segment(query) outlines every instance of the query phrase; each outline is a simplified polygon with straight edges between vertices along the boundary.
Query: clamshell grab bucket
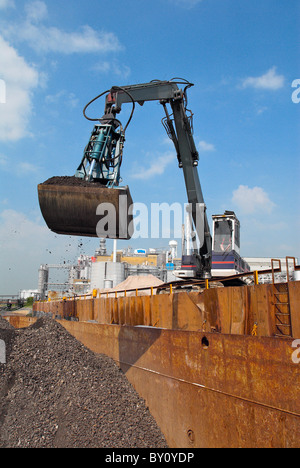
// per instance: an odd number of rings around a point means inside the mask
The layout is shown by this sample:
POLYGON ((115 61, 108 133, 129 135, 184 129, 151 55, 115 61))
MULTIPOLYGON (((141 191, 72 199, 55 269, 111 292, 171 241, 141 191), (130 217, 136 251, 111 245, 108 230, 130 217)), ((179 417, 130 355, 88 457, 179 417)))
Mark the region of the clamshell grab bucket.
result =
POLYGON ((58 234, 74 236, 83 236, 116 239, 123 239, 127 240, 131 238, 133 234, 132 198, 128 187, 122 187, 108 188, 100 184, 92 182, 86 182, 74 177, 55 177, 38 186, 38 193, 40 208, 45 221, 50 230, 58 234))

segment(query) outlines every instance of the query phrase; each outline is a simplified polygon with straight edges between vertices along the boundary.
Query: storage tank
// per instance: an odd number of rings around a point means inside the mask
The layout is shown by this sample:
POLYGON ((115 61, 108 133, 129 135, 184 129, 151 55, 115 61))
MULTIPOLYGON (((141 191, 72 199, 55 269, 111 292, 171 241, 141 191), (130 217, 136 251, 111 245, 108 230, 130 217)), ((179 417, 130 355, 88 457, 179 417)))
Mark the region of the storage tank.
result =
POLYGON ((101 289, 109 286, 105 286, 105 281, 108 280, 112 282, 109 287, 114 287, 116 286, 125 280, 125 264, 116 262, 96 262, 92 264, 91 275, 91 289, 101 289))
POLYGON ((106 266, 106 262, 96 262, 91 264, 91 290, 96 289, 100 289, 104 288, 104 283, 106 266))
POLYGON ((38 286, 38 292, 40 299, 44 299, 48 288, 49 273, 49 269, 47 265, 41 265, 39 269, 38 286))
POLYGON ((110 280, 105 279, 104 282, 104 287, 105 289, 109 289, 113 288, 113 282, 114 281, 110 280))
POLYGON ((124 263, 116 262, 106 262, 107 267, 106 268, 106 275, 105 279, 113 281, 113 287, 117 286, 119 284, 125 280, 125 265, 124 263))
POLYGON ((177 241, 173 240, 172 239, 169 243, 169 244, 171 251, 171 255, 173 261, 175 257, 176 259, 177 257, 177 249, 178 245, 177 241))

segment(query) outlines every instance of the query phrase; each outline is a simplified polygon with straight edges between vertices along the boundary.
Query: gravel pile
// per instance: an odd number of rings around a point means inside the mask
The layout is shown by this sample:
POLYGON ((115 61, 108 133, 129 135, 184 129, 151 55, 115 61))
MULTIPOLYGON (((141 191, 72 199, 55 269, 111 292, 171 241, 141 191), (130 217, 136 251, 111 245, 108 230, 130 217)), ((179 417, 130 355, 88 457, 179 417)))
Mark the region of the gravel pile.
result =
POLYGON ((0 448, 123 448, 166 448, 167 444, 156 423, 145 404, 128 381, 126 377, 113 360, 104 355, 97 355, 82 345, 59 324, 50 318, 45 317, 38 319, 36 323, 29 328, 16 330, 0 317, 0 339, 6 342, 6 364, 0 364, 0 448))
POLYGON ((83 179, 73 176, 54 176, 45 181, 42 185, 51 185, 62 186, 66 186, 75 187, 73 186, 87 187, 92 188, 90 187, 95 187, 99 186, 99 187, 103 188, 103 185, 102 185, 98 183, 98 184, 92 181, 86 181, 83 179))

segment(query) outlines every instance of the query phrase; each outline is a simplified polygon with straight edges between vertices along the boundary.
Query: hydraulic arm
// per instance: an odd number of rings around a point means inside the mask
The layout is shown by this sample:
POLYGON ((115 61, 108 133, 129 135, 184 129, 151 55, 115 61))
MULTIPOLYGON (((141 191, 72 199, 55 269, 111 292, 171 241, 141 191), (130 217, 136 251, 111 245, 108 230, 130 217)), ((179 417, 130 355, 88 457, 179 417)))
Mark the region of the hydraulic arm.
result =
MULTIPOLYGON (((125 132, 132 117, 136 102, 142 106, 146 101, 159 101, 164 108, 165 116, 162 122, 175 147, 179 166, 183 170, 189 207, 191 223, 198 238, 198 245, 194 249, 194 260, 197 264, 197 277, 209 277, 211 270, 211 261, 212 245, 205 205, 197 168, 199 158, 193 138, 192 112, 187 109, 187 89, 194 85, 182 79, 175 79, 170 81, 160 81, 156 80, 149 83, 118 87, 113 87, 98 96, 88 103, 84 110, 84 115, 88 120, 97 121, 95 125, 81 162, 75 174, 75 179, 90 185, 94 192, 94 204, 79 208, 82 216, 82 210, 87 210, 86 221, 82 220, 81 225, 76 222, 76 204, 80 205, 81 200, 77 199, 74 212, 74 199, 72 210, 72 219, 64 223, 63 219, 69 207, 65 205, 61 210, 57 200, 64 189, 58 190, 56 197, 52 194, 57 188, 49 190, 49 185, 46 183, 39 186, 39 193, 41 209, 48 226, 57 233, 71 234, 70 223, 74 227, 73 234, 99 236, 99 232, 95 233, 95 205, 112 200, 111 192, 123 189, 118 187, 120 180, 120 169, 122 162, 125 132), (101 118, 92 119, 85 114, 87 109, 94 101, 106 94, 104 114, 101 118), (124 130, 116 115, 121 112, 122 104, 132 103, 132 112, 124 130), (60 217, 60 229, 54 229, 55 220, 60 217), (101 187, 102 191, 96 195, 95 187, 101 187), (89 224, 89 233, 81 234, 88 227, 83 224, 89 224), (47 192, 47 208, 45 201, 45 189, 47 192), (51 213, 51 207, 56 210, 55 214, 51 213), (52 203, 51 197, 56 200, 52 203), (182 84, 182 88, 177 87, 182 84)), ((120 238, 129 238, 129 234, 121 236, 119 230, 102 237, 120 238)), ((73 194, 72 190, 64 188, 68 193, 71 202, 73 194)), ((120 207, 114 197, 115 208, 119 213, 120 207)), ((128 187, 124 187, 125 193, 131 199, 128 187)), ((128 223, 132 219, 128 217, 128 223)))
POLYGON ((158 100, 163 106, 165 113, 163 124, 169 136, 173 142, 176 150, 179 166, 183 170, 187 195, 190 211, 190 216, 194 229, 197 234, 199 244, 194 250, 194 260, 197 264, 198 276, 205 277, 209 277, 211 268, 211 258, 212 244, 210 231, 206 213, 206 210, 197 167, 199 158, 193 137, 192 114, 187 108, 187 89, 194 85, 183 80, 179 83, 185 85, 183 90, 178 88, 178 82, 174 81, 154 81, 149 83, 136 85, 127 86, 120 88, 112 88, 106 99, 105 112, 102 118, 103 120, 107 119, 113 121, 121 109, 124 103, 136 102, 142 105, 147 101, 158 100), (171 114, 169 113, 168 104, 171 109, 171 114))

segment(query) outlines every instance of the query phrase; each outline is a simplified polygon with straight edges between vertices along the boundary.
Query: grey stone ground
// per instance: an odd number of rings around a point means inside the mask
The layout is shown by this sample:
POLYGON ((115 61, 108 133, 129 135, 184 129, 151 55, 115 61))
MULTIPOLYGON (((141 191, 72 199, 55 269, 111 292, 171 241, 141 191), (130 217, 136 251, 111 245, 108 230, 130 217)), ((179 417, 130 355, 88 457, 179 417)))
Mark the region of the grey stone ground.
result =
POLYGON ((45 317, 41 318, 29 328, 16 330, 0 316, 0 339, 6 343, 6 364, 0 364, 0 448, 101 448, 166 448, 167 444, 156 423, 145 404, 131 385, 124 374, 110 358, 104 355, 97 355, 86 348, 72 336, 59 324, 53 320, 45 317))

